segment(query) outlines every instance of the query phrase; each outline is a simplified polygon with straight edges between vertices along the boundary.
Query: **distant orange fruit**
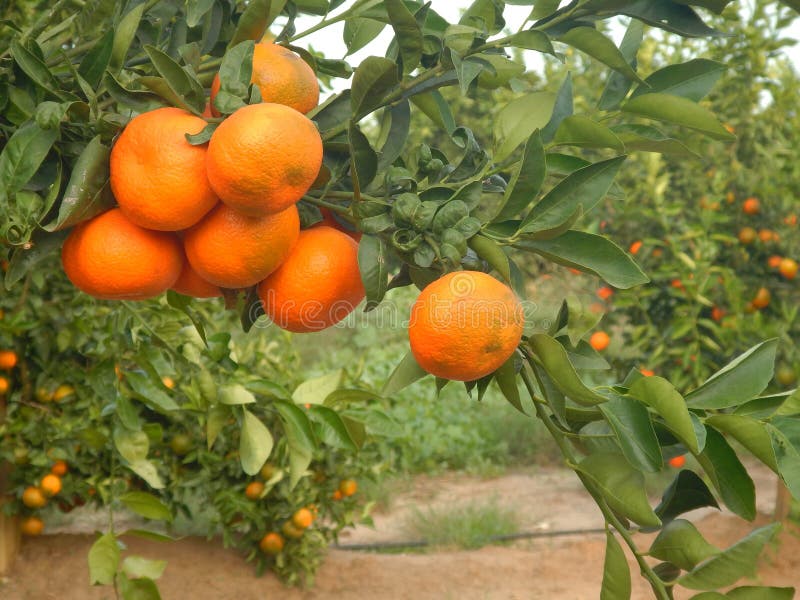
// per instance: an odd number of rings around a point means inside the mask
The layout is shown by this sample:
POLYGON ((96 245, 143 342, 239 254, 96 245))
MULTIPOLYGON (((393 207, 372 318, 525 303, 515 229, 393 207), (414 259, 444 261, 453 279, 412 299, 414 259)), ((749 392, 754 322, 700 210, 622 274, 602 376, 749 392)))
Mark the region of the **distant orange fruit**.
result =
POLYGON ((756 230, 751 227, 744 227, 739 231, 738 238, 741 244, 746 245, 752 244, 758 236, 756 230))
POLYGON ((29 516, 22 520, 20 524, 20 529, 22 534, 31 537, 40 535, 44 529, 44 522, 36 516, 29 516))
POLYGON ((777 255, 773 255, 768 258, 767 264, 769 268, 774 269, 778 269, 783 259, 783 257, 777 255))
POLYGON ((41 481, 39 486, 44 494, 49 497, 57 495, 62 490, 62 483, 60 477, 51 473, 44 476, 41 481))
POLYGON ((185 134, 198 134, 207 124, 203 119, 179 108, 165 107, 140 114, 130 121, 114 144, 110 157, 110 181, 112 190, 123 213, 132 222, 141 227, 163 231, 177 231, 190 227, 199 221, 218 201, 206 175, 207 145, 192 145, 185 139, 185 134))
POLYGON ((299 215, 296 207, 292 206, 276 214, 259 217, 252 217, 243 215, 224 204, 220 204, 197 225, 185 232, 184 245, 187 258, 198 275, 207 281, 220 287, 233 289, 250 287, 267 277, 282 264, 297 241, 300 229, 299 215))
POLYGON ((248 499, 255 500, 260 498, 264 490, 264 483, 257 481, 251 481, 246 487, 245 491, 245 495, 248 499))
POLYGON ((209 143, 206 165, 209 182, 222 201, 231 207, 245 214, 256 216, 281 212, 300 200, 317 178, 322 162, 323 149, 321 137, 314 123, 297 111, 281 104, 263 103, 241 107, 217 127, 209 143))
POLYGON ((669 465, 674 468, 681 468, 685 465, 686 461, 685 455, 679 455, 669 459, 669 465))
POLYGON ((51 473, 59 477, 62 477, 67 474, 68 470, 68 464, 63 460, 58 460, 51 466, 51 473))
POLYGON ((75 227, 68 236, 62 248, 62 261, 65 272, 72 283, 82 291, 97 298, 123 300, 142 300, 156 296, 167 290, 177 280, 184 262, 179 241, 174 234, 144 229, 128 220, 120 209, 113 209, 75 227))
POLYGON ((52 401, 59 402, 75 393, 75 389, 71 385, 65 384, 60 384, 53 393, 52 397, 52 401))
POLYGON ((298 539, 302 537, 304 532, 304 529, 298 527, 293 524, 291 520, 288 520, 283 524, 282 529, 283 533, 288 537, 294 539, 298 539))
POLYGON ((343 496, 348 497, 353 496, 357 491, 358 487, 356 481, 352 479, 345 479, 340 482, 339 489, 343 496))
POLYGON ((32 486, 28 486, 23 492, 22 501, 24 505, 30 508, 41 508, 47 503, 47 499, 40 488, 32 486))
MULTIPOLYGON (((316 106, 319 100, 319 85, 313 69, 299 56, 285 47, 271 43, 257 43, 254 48, 251 82, 257 85, 263 102, 270 102, 288 106, 302 113, 307 113, 316 106)), ((221 86, 219 75, 215 75, 211 88, 211 110, 215 117, 220 114, 212 104, 221 86)))
POLYGON ((310 510, 306 508, 301 508, 294 513, 292 517, 292 523, 297 527, 301 529, 305 529, 311 526, 313 520, 313 516, 310 510))
POLYGON ((220 297, 222 293, 219 287, 203 279, 192 267, 187 259, 184 263, 183 268, 177 280, 173 285, 171 289, 183 295, 198 298, 205 298, 220 297))
POLYGON ((11 350, 0 350, 0 370, 11 370, 16 366, 18 361, 18 357, 15 351, 11 350))
POLYGON ((717 306, 714 306, 711 311, 711 319, 717 322, 721 321, 725 314, 725 310, 717 306))
POLYGON ((610 337, 606 332, 602 331, 598 331, 591 334, 589 342, 591 347, 597 351, 603 351, 609 346, 610 342, 610 337))
POLYGON ((728 191, 726 195, 726 199, 727 203, 732 204, 735 200, 735 195, 733 191, 728 191))
POLYGON ((746 199, 743 203, 742 208, 743 212, 749 215, 755 215, 759 213, 761 207, 760 202, 756 197, 751 197, 746 199))
POLYGON ((636 255, 642 247, 643 243, 641 240, 637 240, 632 243, 629 248, 629 252, 634 255, 636 255))
POLYGON ((757 309, 761 309, 766 308, 769 304, 771 300, 771 293, 767 288, 761 287, 757 292, 754 298, 751 302, 752 306, 757 309))
POLYGON ((672 288, 678 289, 682 289, 685 287, 684 286, 681 280, 676 278, 672 280, 670 284, 672 288))
POLYGON ((285 545, 284 539, 278 532, 269 532, 259 541, 259 547, 263 552, 274 556, 280 553, 285 545))
POLYGON ((523 307, 511 288, 486 273, 475 271, 456 271, 443 276, 425 287, 412 307, 408 329, 411 351, 420 367, 438 377, 461 381, 473 381, 494 372, 512 356, 523 335, 524 317, 523 307))
POLYGON ((780 274, 786 279, 791 280, 796 277, 798 270, 798 263, 794 260, 790 258, 785 258, 780 262, 779 269, 780 274))
POLYGON ((175 382, 171 377, 167 376, 163 376, 161 380, 163 385, 169 389, 174 389, 175 385, 175 382))
POLYGON ((784 222, 786 225, 793 226, 797 225, 798 221, 798 218, 796 214, 790 214, 784 218, 784 222))
POLYGON ((4 376, 0 376, 0 396, 1 396, 7 393, 10 388, 10 384, 9 380, 5 377, 4 376))
POLYGON ((653 258, 660 258, 663 254, 663 249, 659 248, 655 248, 652 253, 653 258))
POLYGON ((766 229, 761 229, 758 233, 758 237, 763 243, 767 243, 772 241, 776 241, 776 234, 772 230, 766 229))
POLYGON ((654 371, 648 369, 642 368, 641 367, 640 372, 644 377, 650 377, 655 375, 654 371))
POLYGON ((596 294, 601 300, 606 300, 613 296, 614 292, 611 288, 607 286, 603 286, 597 290, 596 294))
POLYGON ((343 496, 342 492, 338 489, 337 489, 332 493, 332 498, 334 501, 338 501, 342 499, 344 497, 343 496))
POLYGON ((358 246, 355 241, 342 232, 327 226, 321 226, 301 231, 297 243, 281 266, 259 284, 258 291, 265 313, 279 327, 294 332, 309 332, 322 330, 341 321, 361 302, 365 295, 358 265, 358 246))

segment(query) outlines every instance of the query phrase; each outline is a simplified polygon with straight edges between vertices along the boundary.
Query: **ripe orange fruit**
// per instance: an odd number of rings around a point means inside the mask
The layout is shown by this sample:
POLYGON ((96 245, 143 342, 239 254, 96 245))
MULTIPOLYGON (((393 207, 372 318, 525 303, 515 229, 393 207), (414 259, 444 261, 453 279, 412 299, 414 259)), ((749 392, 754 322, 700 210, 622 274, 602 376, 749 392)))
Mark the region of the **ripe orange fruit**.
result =
POLYGON ((21 534, 28 536, 38 536, 44 531, 44 522, 37 517, 29 516, 22 520, 20 524, 21 534))
POLYGON ((184 240, 186 255, 193 269, 205 280, 221 287, 234 289, 249 287, 264 279, 284 262, 298 238, 300 226, 299 213, 293 205, 279 213, 257 217, 246 216, 221 203, 202 221, 185 233, 184 240))
POLYGON ((310 527, 313 521, 313 516, 310 510, 306 508, 301 508, 294 513, 292 517, 292 522, 297 528, 304 529, 310 527))
POLYGON ((287 521, 283 524, 282 529, 283 533, 289 538, 295 539, 299 539, 304 534, 304 529, 298 527, 293 524, 292 521, 287 521))
POLYGON ((733 191, 728 191, 726 195, 726 199, 727 203, 732 204, 735 200, 735 195, 733 191))
POLYGON ((670 284, 672 288, 679 289, 683 289, 684 285, 680 279, 673 279, 670 284))
POLYGON ((254 216, 277 213, 296 203, 309 189, 318 175, 322 162, 322 141, 315 124, 298 111, 280 104, 262 103, 243 107, 224 120, 215 131, 209 143, 206 165, 209 182, 221 200, 242 213, 254 216))
POLYGON ((168 376, 164 376, 161 381, 163 385, 169 389, 174 389, 175 386, 175 382, 172 378, 168 376))
POLYGON ((4 376, 0 376, 0 396, 1 396, 7 393, 10 388, 10 384, 8 379, 4 376))
POLYGON ((767 288, 761 287, 757 292, 754 298, 751 303, 753 307, 757 309, 761 309, 766 308, 769 304, 771 300, 771 293, 767 288))
POLYGON ((597 290, 596 294, 600 299, 605 300, 609 299, 613 295, 613 291, 610 287, 604 286, 597 290))
POLYGON ((768 259, 767 263, 769 268, 774 269, 778 269, 783 259, 781 256, 775 255, 771 255, 768 259))
POLYGON ((610 342, 610 337, 606 332, 602 331, 598 331, 591 334, 589 342, 591 347, 597 351, 603 351, 609 346, 610 342))
POLYGON ((638 253, 641 248, 643 244, 641 240, 637 240, 632 243, 629 248, 629 252, 634 255, 638 253))
POLYGON ((743 227, 740 231, 738 235, 739 240, 743 245, 747 245, 752 244, 755 240, 757 236, 757 232, 751 227, 743 227))
POLYGON ((68 464, 63 460, 58 460, 51 466, 51 473, 59 477, 62 477, 67 474, 68 470, 68 464))
MULTIPOLYGON (((286 105, 302 113, 307 113, 316 106, 319 100, 319 86, 313 69, 299 56, 285 47, 270 43, 257 43, 254 49, 251 82, 257 85, 261 94, 262 101, 286 105)), ((212 113, 216 116, 221 115, 212 104, 222 84, 217 74, 212 83, 210 96, 212 113)))
POLYGON ((207 124, 203 119, 179 108, 167 107, 142 113, 130 121, 113 146, 110 157, 110 180, 112 191, 126 217, 141 227, 163 231, 178 231, 194 225, 219 201, 210 186, 206 174, 207 145, 193 146, 186 140, 185 134, 198 134, 207 124))
POLYGON ((183 295, 198 298, 207 298, 218 297, 222 295, 220 288, 202 278, 192 267, 187 259, 184 263, 183 268, 177 280, 173 285, 171 289, 183 295))
POLYGON ((796 277, 798 270, 798 263, 794 260, 790 258, 784 258, 781 262, 779 266, 779 272, 785 279, 790 280, 794 279, 796 277))
POLYGON ((67 384, 63 384, 58 386, 58 387, 54 392, 51 399, 55 402, 59 402, 75 393, 75 389, 71 386, 67 384))
POLYGON ((654 371, 648 369, 642 368, 641 367, 640 372, 644 377, 650 377, 655 375, 654 371))
POLYGON ((279 554, 282 550, 285 544, 284 539, 278 532, 269 532, 259 541, 259 547, 261 551, 267 554, 274 555, 272 556, 279 554))
POLYGON ((339 490, 344 497, 348 497, 353 496, 357 491, 358 487, 356 481, 352 479, 346 479, 341 481, 339 486, 339 490))
POLYGON ((793 226, 797 225, 798 221, 798 218, 796 214, 790 214, 784 218, 784 223, 787 225, 793 226))
POLYGON ((663 250, 660 248, 655 248, 652 253, 653 258, 660 258, 663 254, 663 250))
POLYGON ((259 499, 264 489, 264 483, 257 481, 253 481, 248 484, 245 489, 245 495, 248 499, 255 500, 259 499))
POLYGON ((39 484, 42 491, 46 496, 51 497, 56 495, 62 490, 62 483, 60 477, 51 473, 44 476, 39 484))
POLYGON ((16 365, 18 361, 18 357, 15 351, 11 350, 2 350, 0 353, 0 369, 5 370, 9 370, 13 369, 16 365))
POLYGON ((331 227, 345 233, 358 243, 361 239, 362 233, 348 228, 336 219, 333 212, 329 209, 325 208, 319 208, 322 215, 322 220, 311 227, 326 226, 331 227))
POLYGON ((717 322, 720 322, 725 315, 725 310, 717 306, 714 306, 711 311, 711 319, 717 322))
POLYGON ((364 299, 365 293, 358 266, 358 246, 354 240, 338 230, 325 226, 321 226, 301 231, 297 243, 282 265, 259 285, 258 293, 267 316, 279 327, 294 332, 305 332, 318 331, 331 326, 345 318, 364 299))
POLYGON ((756 197, 751 197, 746 199, 743 203, 742 208, 743 212, 749 215, 757 215, 760 211, 760 202, 756 197))
POLYGON ((669 465, 674 468, 681 468, 685 465, 686 459, 685 455, 679 455, 669 459, 669 465))
POLYGON ((771 241, 777 241, 775 232, 771 230, 767 229, 761 229, 758 233, 758 237, 763 243, 767 243, 771 241))
POLYGON ((33 486, 29 486, 23 491, 22 500, 24 505, 30 508, 40 508, 46 505, 47 500, 41 489, 33 486))
POLYGON ((66 239, 62 249, 62 261, 65 272, 72 283, 87 294, 103 299, 140 300, 156 296, 167 290, 177 280, 184 262, 179 241, 173 234, 148 230, 137 226, 125 217, 120 209, 113 209, 75 227, 66 239))
POLYGON ((523 335, 524 315, 522 306, 512 289, 486 273, 474 271, 459 271, 447 274, 425 287, 412 307, 408 329, 411 350, 420 367, 438 377, 461 381, 472 381, 494 372, 512 356, 523 335))
POLYGON ((337 501, 342 500, 343 496, 342 492, 338 489, 333 492, 332 497, 333 501, 337 501))

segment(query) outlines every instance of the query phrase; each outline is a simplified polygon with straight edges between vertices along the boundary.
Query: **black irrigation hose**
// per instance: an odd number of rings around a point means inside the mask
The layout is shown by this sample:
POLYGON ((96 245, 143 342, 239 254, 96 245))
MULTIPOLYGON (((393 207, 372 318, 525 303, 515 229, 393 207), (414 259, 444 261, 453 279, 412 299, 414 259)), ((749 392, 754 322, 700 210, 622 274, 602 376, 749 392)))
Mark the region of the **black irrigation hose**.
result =
MULTIPOLYGON (((595 534, 606 533, 606 528, 591 528, 589 529, 559 530, 551 531, 522 532, 520 533, 492 536, 483 540, 488 544, 497 542, 510 541, 521 539, 527 539, 561 537, 574 535, 595 534)), ((377 550, 395 550, 407 548, 418 548, 432 546, 433 543, 426 540, 414 540, 416 541, 394 542, 388 542, 368 544, 333 544, 332 548, 341 550, 352 551, 377 550)))

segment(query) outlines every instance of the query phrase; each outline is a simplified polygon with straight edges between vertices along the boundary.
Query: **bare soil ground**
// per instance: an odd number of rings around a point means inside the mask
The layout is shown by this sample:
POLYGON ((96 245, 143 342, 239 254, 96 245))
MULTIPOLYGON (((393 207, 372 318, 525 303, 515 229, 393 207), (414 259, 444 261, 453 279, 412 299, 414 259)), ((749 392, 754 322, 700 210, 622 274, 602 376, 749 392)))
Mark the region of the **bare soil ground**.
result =
MULTIPOLYGON (((187 538, 168 544, 131 539, 130 552, 169 561, 159 586, 165 600, 199 600, 280 598, 284 600, 408 600, 512 600, 519 599, 588 600, 598 598, 604 555, 604 537, 601 533, 523 540, 508 546, 492 546, 473 551, 440 550, 422 554, 380 554, 331 549, 312 589, 287 589, 270 574, 258 579, 240 554, 199 538, 187 538)), ((405 521, 414 508, 434 507, 496 496, 499 504, 517 507, 523 516, 523 531, 544 531, 590 529, 602 524, 598 512, 585 496, 571 472, 539 469, 534 472, 517 473, 487 480, 461 475, 418 478, 396 496, 389 509, 375 516, 376 529, 358 528, 340 540, 342 544, 386 542, 408 540, 405 521)), ((0 585, 0 597, 4 600, 90 600, 113 597, 111 590, 88 587, 86 556, 93 537, 85 534, 60 533, 26 541, 14 570, 0 585)), ((759 567, 760 583, 779 586, 800 585, 800 528, 790 525, 784 529, 778 543, 769 548, 759 567)), ((726 513, 698 512, 690 516, 709 540, 720 547, 728 546, 755 526, 726 513)), ((764 523, 774 501, 774 478, 759 470, 756 477, 762 514, 757 524, 764 523)), ((652 596, 634 568, 634 599, 648 599, 652 596)), ((677 600, 683 600, 693 594, 676 594, 677 600)), ((643 546, 646 536, 639 535, 643 546)))

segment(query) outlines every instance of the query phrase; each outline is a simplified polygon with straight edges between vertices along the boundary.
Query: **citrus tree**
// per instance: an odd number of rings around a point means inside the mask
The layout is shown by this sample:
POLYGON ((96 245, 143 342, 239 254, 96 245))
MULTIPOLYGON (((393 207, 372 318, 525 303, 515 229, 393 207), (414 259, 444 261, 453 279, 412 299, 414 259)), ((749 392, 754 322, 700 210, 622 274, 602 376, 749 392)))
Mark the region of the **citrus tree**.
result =
MULTIPOLYGON (((581 373, 607 364, 584 338, 596 321, 566 301, 554 319, 540 313, 527 293, 524 265, 534 257, 598 277, 617 289, 646 285, 648 278, 629 254, 607 237, 583 230, 584 216, 624 191, 614 180, 631 152, 677 155, 708 137, 717 148, 736 139, 701 101, 715 83, 704 64, 678 57, 649 75, 637 71, 637 51, 650 28, 693 39, 723 35, 711 25, 730 3, 724 0, 577 0, 573 2, 476 0, 451 24, 431 4, 405 0, 200 2, 60 2, 33 15, 33 24, 3 35, 0 99, 0 193, 7 215, 0 232, 8 256, 2 332, 16 348, 5 364, 4 457, 18 466, 10 472, 20 503, 33 510, 73 485, 113 510, 119 502, 148 518, 170 520, 177 511, 191 514, 186 487, 212 498, 228 539, 260 547, 259 561, 286 574, 314 567, 322 545, 353 517, 355 485, 339 452, 354 452, 369 433, 388 433, 393 425, 368 402, 380 394, 334 374, 301 383, 259 338, 265 318, 284 330, 311 334, 342 321, 365 299, 364 311, 375 310, 391 288, 414 286, 423 290, 408 316, 410 351, 379 393, 386 396, 431 373, 438 388, 457 380, 480 399, 492 381, 521 413, 540 419, 606 519, 607 549, 601 597, 629 598, 631 579, 622 544, 629 548, 657 598, 671 598, 676 585, 713 597, 749 572, 778 526, 762 527, 724 551, 709 544, 682 513, 721 502, 744 519, 755 519, 755 485, 727 438, 732 435, 799 493, 798 403, 790 393, 761 396, 772 377, 776 341, 759 343, 699 384, 680 391, 666 379, 637 372, 589 386, 581 373), (488 131, 467 128, 445 98, 444 87, 469 95, 477 88, 511 89, 488 131), (387 49, 354 65, 302 46, 307 35, 342 22, 349 56, 387 30, 394 36, 387 49), (573 50, 608 69, 596 98, 599 114, 573 99, 581 73, 557 66, 573 50), (653 508, 645 491, 645 474, 662 470, 666 458, 691 452, 702 470, 682 469, 653 508), (30 445, 45 446, 58 431, 60 452, 35 454, 37 471, 53 470, 36 485, 24 484, 30 445), (424 115, 448 144, 407 143, 414 113, 424 115), (548 61, 548 81, 525 77, 516 51, 533 51, 548 61), (244 333, 233 333, 216 305, 190 299, 217 296, 235 313, 244 333), (629 26, 619 47, 603 31, 608 20, 623 14, 629 26), (69 405, 88 417, 65 431, 58 417, 69 405), (531 7, 522 23, 506 24, 506 3, 531 7), (345 88, 318 104, 316 80, 345 88), (638 547, 636 530, 659 531, 649 549, 638 547), (69 461, 98 478, 69 481, 69 461), (319 17, 312 27, 297 31, 303 15, 319 17), (65 278, 51 268, 59 250, 65 278)), ((88 555, 92 583, 111 584, 125 597, 158 597, 154 582, 164 564, 121 554, 114 522, 88 555)), ((794 591, 762 586, 734 589, 734 597, 785 598, 794 591)))

